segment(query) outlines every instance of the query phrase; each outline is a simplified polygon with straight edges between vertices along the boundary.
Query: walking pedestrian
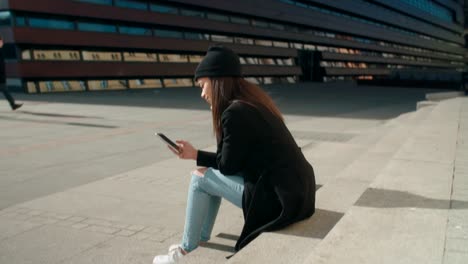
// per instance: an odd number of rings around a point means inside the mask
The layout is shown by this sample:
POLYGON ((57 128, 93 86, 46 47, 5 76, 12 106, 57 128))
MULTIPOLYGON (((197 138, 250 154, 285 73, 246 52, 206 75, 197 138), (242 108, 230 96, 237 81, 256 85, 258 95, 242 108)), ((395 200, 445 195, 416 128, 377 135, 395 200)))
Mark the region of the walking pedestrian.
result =
POLYGON ((16 103, 14 99, 9 92, 6 85, 6 81, 5 62, 5 54, 4 43, 2 35, 0 35, 0 89, 3 93, 5 97, 8 101, 12 110, 14 111, 22 106, 22 104, 20 104, 16 103))

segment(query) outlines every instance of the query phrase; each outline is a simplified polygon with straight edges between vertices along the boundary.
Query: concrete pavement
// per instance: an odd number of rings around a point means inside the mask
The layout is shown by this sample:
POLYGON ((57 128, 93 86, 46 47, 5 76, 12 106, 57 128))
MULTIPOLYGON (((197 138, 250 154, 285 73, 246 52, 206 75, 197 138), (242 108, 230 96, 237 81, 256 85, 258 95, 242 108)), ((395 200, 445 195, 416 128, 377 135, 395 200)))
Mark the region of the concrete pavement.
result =
MULTIPOLYGON (((198 97, 199 89, 147 91, 139 93, 90 93, 59 95, 19 95, 26 105, 18 112, 9 112, 6 104, 0 110, 1 165, 0 170, 0 263, 150 263, 154 255, 166 252, 168 245, 179 242, 183 226, 189 172, 195 167, 194 162, 175 159, 152 134, 158 130, 173 138, 186 138, 199 148, 214 149, 209 110, 198 97)), ((366 223, 380 230, 378 223, 388 227, 382 234, 394 236, 397 243, 406 238, 403 234, 425 234, 420 238, 435 237, 421 248, 445 248, 433 263, 455 263, 460 260, 467 261, 467 167, 468 103, 465 98, 443 101, 415 112, 416 103, 424 99, 429 90, 399 89, 302 84, 293 86, 267 88, 286 115, 287 124, 315 168, 319 185, 318 200, 319 216, 282 232, 265 234, 266 239, 259 239, 228 261, 236 263, 264 263, 263 254, 255 249, 279 247, 277 252, 286 252, 278 263, 315 263, 340 263, 340 255, 334 255, 336 237, 343 238, 338 250, 349 253, 349 247, 361 238, 365 242, 372 241, 366 223), (391 213, 410 210, 399 199, 421 203, 413 222, 404 214, 387 217, 367 211, 378 210, 381 200, 396 204, 391 213), (424 175, 432 186, 423 190, 415 188, 426 178, 407 177, 408 170, 413 175, 424 175), (363 233, 348 232, 348 228, 364 218, 363 233), (295 247, 306 253, 294 258, 288 257, 289 248, 284 245, 295 247), (396 230, 393 225, 398 222, 416 223, 396 230), (445 137, 442 143, 429 144, 445 137), (418 219, 429 225, 421 226, 418 219)), ((223 201, 211 242, 185 259, 190 263, 218 263, 226 260, 242 225, 242 214, 232 205, 223 201)))

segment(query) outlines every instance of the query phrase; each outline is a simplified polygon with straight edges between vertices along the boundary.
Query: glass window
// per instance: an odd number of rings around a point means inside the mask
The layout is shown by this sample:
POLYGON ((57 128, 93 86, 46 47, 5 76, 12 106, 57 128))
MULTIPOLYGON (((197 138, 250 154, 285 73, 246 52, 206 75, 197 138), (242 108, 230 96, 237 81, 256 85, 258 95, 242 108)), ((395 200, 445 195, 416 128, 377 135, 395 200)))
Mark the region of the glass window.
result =
POLYGON ((178 9, 175 7, 170 6, 166 5, 158 4, 150 4, 150 10, 156 12, 172 14, 176 14, 178 13, 178 9))
POLYGON ((1 11, 0 14, 0 26, 11 26, 12 24, 12 19, 11 12, 9 11, 1 11))
POLYGON ((183 9, 181 9, 181 14, 185 16, 190 16, 204 18, 205 16, 204 12, 195 10, 183 9))
POLYGON ((329 47, 319 46, 316 47, 318 51, 329 51, 329 47))
POLYGON ((27 89, 28 93, 37 93, 36 83, 34 82, 27 82, 27 89))
POLYGON ((82 85, 80 81, 72 81, 65 80, 61 81, 45 81, 39 82, 39 88, 40 92, 44 93, 51 92, 57 92, 78 91, 83 91, 86 89, 82 85))
POLYGON ((349 53, 348 49, 344 48, 338 48, 337 51, 338 49, 337 53, 348 54, 349 53))
POLYGON ((209 34, 205 34, 192 32, 185 32, 184 34, 186 39, 201 40, 209 40, 209 34))
POLYGON ((123 53, 124 59, 125 61, 144 62, 157 62, 158 60, 158 55, 155 53, 141 53, 129 52, 125 52, 123 53))
POLYGON ((245 58, 243 57, 238 58, 240 59, 240 63, 243 64, 247 64, 247 62, 245 58))
POLYGON ((258 59, 256 58, 249 57, 245 58, 248 64, 259 64, 258 59))
POLYGON ((165 30, 160 29, 156 29, 155 31, 155 35, 159 37, 168 38, 183 38, 183 34, 181 31, 165 30))
POLYGON ((292 76, 286 78, 288 83, 296 83, 296 78, 292 76))
POLYGON ((115 5, 119 7, 130 8, 143 10, 147 10, 148 9, 147 4, 146 2, 135 1, 129 0, 115 0, 115 5))
POLYGON ((88 51, 82 51, 83 60, 88 61, 121 61, 121 54, 118 52, 108 52, 88 51))
POLYGON ((290 45, 286 42, 277 41, 273 41, 273 46, 276 47, 288 48, 289 46, 290 45))
POLYGON ((212 35, 211 38, 212 41, 217 42, 222 42, 231 43, 233 42, 233 38, 231 37, 219 35, 212 35))
POLYGON ((286 25, 284 25, 286 31, 293 32, 299 32, 299 31, 298 27, 294 26, 286 25))
POLYGON ((270 23, 270 28, 277 30, 285 30, 285 29, 284 25, 275 23, 270 23))
POLYGON ((151 36, 152 34, 152 30, 149 28, 138 27, 120 26, 119 29, 120 33, 124 34, 139 35, 146 35, 151 36))
POLYGON ((57 19, 50 19, 40 18, 30 17, 29 20, 29 25, 32 27, 46 28, 55 29, 62 29, 73 30, 74 28, 74 23, 70 21, 57 19))
POLYGON ((293 60, 292 58, 287 58, 289 59, 283 59, 284 64, 290 66, 294 65, 293 60))
POLYGON ((258 76, 257 78, 255 77, 248 77, 244 79, 251 83, 256 84, 260 84, 258 76))
POLYGON ((191 63, 197 63, 201 62, 204 57, 205 56, 197 55, 189 55, 189 59, 191 63))
POLYGON ((15 25, 18 26, 24 26, 28 25, 26 23, 26 17, 22 16, 16 16, 15 19, 15 25))
POLYGON ((254 40, 253 39, 245 38, 238 37, 234 37, 234 42, 237 43, 243 44, 252 45, 254 44, 254 40))
POLYGON ((317 48, 313 45, 307 44, 304 44, 304 49, 309 50, 314 50, 317 48))
POLYGON ((69 50, 33 50, 33 56, 35 60, 80 60, 79 53, 79 51, 69 50))
POLYGON ((19 27, 23 27, 26 26, 26 17, 22 16, 16 16, 15 21, 15 25, 19 27))
POLYGON ((268 22, 259 20, 252 20, 252 25, 256 27, 267 28, 269 27, 268 22))
POLYGON ((281 2, 288 4, 295 5, 295 1, 291 0, 278 0, 281 2))
POLYGON ((127 89, 127 81, 125 80, 89 80, 88 83, 89 90, 123 90, 127 89))
POLYGON ((129 88, 132 89, 145 89, 158 88, 162 88, 162 84, 160 80, 161 79, 133 79, 129 80, 129 88))
POLYGON ((31 60, 31 50, 23 50, 21 53, 21 58, 24 60, 31 60))
POLYGON ((52 82, 46 81, 48 82, 39 82, 39 87, 41 92, 51 92, 53 91, 53 87, 52 82))
POLYGON ((214 13, 207 13, 207 18, 209 19, 225 22, 229 22, 229 17, 225 15, 214 13))
POLYGON ((266 65, 275 65, 275 61, 271 58, 261 58, 259 59, 261 63, 261 64, 266 65))
POLYGON ((266 40, 255 40, 255 44, 257 45, 266 46, 272 46, 272 41, 266 40))
POLYGON ((188 55, 180 54, 159 54, 159 61, 162 62, 172 62, 170 63, 177 62, 188 62, 188 55))
POLYGON ((234 23, 248 25, 250 24, 249 20, 247 18, 232 16, 231 15, 230 19, 232 23, 234 23))
POLYGON ((167 78, 163 80, 163 82, 165 87, 192 87, 193 85, 192 79, 188 78, 167 78))
POLYGON ((304 45, 301 43, 291 43, 291 47, 298 49, 303 49, 304 45))
POLYGON ((279 83, 288 83, 286 78, 284 77, 279 77, 279 83))
POLYGON ((81 2, 86 2, 96 4, 111 5, 112 5, 112 0, 77 0, 81 2))
POLYGON ((109 24, 94 23, 88 22, 79 22, 78 25, 78 29, 84 31, 88 31, 105 32, 109 32, 113 33, 117 32, 117 28, 115 25, 109 24))
POLYGON ((448 21, 452 21, 453 19, 453 14, 451 11, 444 7, 432 1, 428 0, 402 0, 402 1, 419 9, 429 13, 441 19, 448 21))

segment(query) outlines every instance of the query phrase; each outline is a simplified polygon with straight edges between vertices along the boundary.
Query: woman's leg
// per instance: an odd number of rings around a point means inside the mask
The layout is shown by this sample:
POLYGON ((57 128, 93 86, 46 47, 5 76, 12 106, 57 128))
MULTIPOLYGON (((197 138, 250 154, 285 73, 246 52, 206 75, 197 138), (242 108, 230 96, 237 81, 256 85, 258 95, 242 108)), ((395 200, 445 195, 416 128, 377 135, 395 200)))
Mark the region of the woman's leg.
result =
POLYGON ((0 84, 0 91, 1 89, 3 93, 5 98, 6 98, 10 105, 12 109, 13 109, 15 105, 15 101, 14 99, 9 92, 6 87, 6 84, 0 84))
POLYGON ((220 205, 221 197, 223 197, 237 206, 242 207, 243 181, 243 177, 239 176, 225 176, 216 170, 210 168, 205 171, 204 176, 193 174, 189 188, 184 231, 182 243, 182 247, 185 251, 189 252, 197 248, 201 238, 203 241, 209 240, 214 224, 220 205))
POLYGON ((204 177, 207 177, 204 179, 211 182, 206 185, 206 192, 211 193, 211 202, 202 228, 201 237, 201 241, 208 241, 211 237, 212 230, 218 213, 221 202, 221 196, 238 207, 242 209, 242 196, 244 188, 244 181, 243 177, 239 176, 226 176, 220 173, 219 170, 209 169, 205 173, 204 177))
POLYGON ((201 231, 200 240, 204 242, 210 240, 212 231, 221 203, 221 197, 215 196, 210 196, 210 202, 209 204, 207 213, 204 218, 202 227, 201 231))

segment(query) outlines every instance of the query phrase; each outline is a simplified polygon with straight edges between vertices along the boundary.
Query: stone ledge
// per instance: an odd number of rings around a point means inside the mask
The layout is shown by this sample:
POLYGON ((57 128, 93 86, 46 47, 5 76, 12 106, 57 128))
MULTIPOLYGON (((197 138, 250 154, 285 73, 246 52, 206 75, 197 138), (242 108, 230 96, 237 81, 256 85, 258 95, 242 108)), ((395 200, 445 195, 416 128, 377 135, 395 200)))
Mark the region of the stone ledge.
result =
POLYGON ((426 100, 431 101, 440 101, 454 98, 464 96, 464 92, 461 92, 453 91, 451 92, 446 92, 430 93, 426 94, 426 100))

